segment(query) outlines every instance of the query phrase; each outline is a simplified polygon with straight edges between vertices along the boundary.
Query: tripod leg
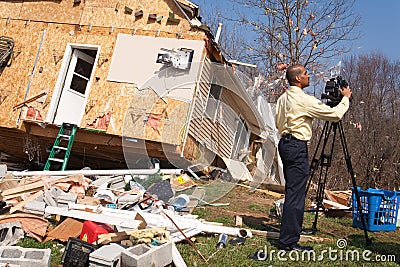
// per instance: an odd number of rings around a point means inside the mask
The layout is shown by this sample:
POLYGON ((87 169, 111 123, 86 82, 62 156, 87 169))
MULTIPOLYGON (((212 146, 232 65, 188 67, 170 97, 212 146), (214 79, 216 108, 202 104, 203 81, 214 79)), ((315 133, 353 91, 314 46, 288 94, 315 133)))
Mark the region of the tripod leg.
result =
POLYGON ((315 172, 318 168, 320 164, 320 159, 322 158, 317 159, 317 153, 321 144, 322 140, 324 140, 324 138, 328 133, 329 122, 327 121, 325 121, 323 128, 314 153, 310 164, 310 173, 306 190, 306 196, 308 192, 312 182, 315 172))
POLYGON ((334 141, 336 136, 336 130, 337 128, 335 123, 331 123, 330 127, 327 126, 325 135, 322 149, 319 160, 319 166, 321 166, 320 174, 320 178, 319 178, 317 191, 316 198, 316 208, 312 231, 314 234, 317 230, 317 226, 320 207, 325 213, 325 208, 323 204, 324 194, 329 167, 331 166, 332 157, 334 145, 334 141), (333 131, 333 140, 331 143, 330 152, 329 154, 325 153, 325 149, 327 145, 332 131, 333 131))
POLYGON ((343 122, 339 121, 338 126, 339 126, 339 130, 340 138, 344 154, 347 167, 347 169, 351 177, 352 183, 354 190, 355 196, 357 201, 358 211, 361 217, 362 225, 363 226, 366 243, 367 246, 371 244, 371 240, 368 236, 368 231, 367 233, 366 226, 364 216, 362 209, 362 206, 360 198, 358 191, 356 182, 353 168, 352 166, 350 154, 349 154, 345 137, 343 128, 342 123, 343 122))

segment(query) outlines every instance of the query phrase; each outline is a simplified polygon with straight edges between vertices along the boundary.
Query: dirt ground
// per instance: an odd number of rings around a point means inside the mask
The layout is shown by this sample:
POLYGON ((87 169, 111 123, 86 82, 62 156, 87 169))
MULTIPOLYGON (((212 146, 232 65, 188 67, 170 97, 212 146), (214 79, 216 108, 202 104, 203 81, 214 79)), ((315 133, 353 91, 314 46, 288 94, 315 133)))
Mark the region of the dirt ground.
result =
POLYGON ((239 185, 237 185, 224 196, 215 202, 214 202, 217 206, 209 206, 205 209, 201 207, 196 208, 193 213, 199 215, 209 221, 214 221, 223 223, 228 226, 235 226, 235 217, 239 215, 242 219, 243 225, 260 230, 270 230, 273 226, 278 224, 276 217, 270 214, 270 210, 274 205, 274 201, 280 199, 262 192, 250 192, 248 188, 243 187, 239 185), (218 206, 220 204, 224 204, 229 202, 229 206, 218 206))

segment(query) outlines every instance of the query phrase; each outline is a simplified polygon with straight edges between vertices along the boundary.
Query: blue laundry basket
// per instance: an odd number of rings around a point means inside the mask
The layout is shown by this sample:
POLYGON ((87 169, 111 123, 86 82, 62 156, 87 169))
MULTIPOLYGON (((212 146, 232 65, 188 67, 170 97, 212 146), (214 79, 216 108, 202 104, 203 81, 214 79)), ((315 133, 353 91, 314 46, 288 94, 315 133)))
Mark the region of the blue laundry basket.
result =
MULTIPOLYGON (((396 231, 396 226, 399 204, 399 198, 396 191, 383 190, 370 188, 366 190, 362 190, 358 187, 358 193, 360 198, 363 216, 365 221, 366 230, 371 231, 396 231)), ((355 193, 354 188, 352 188, 352 199, 353 209, 352 213, 353 223, 353 227, 355 227, 363 229, 363 227, 355 193)))

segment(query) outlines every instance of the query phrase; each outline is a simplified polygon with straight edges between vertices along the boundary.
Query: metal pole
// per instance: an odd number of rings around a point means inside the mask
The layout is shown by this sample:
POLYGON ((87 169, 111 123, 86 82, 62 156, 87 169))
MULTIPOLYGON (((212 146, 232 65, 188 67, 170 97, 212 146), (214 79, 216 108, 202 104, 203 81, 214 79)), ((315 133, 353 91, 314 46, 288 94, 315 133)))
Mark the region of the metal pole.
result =
POLYGON ((32 171, 12 172, 12 176, 32 176, 36 175, 57 176, 64 176, 78 174, 82 174, 86 176, 97 175, 151 175, 159 173, 164 174, 175 174, 177 175, 182 174, 183 170, 181 169, 124 169, 120 170, 119 169, 115 170, 79 170, 57 171, 32 171))
MULTIPOLYGON (((42 34, 39 46, 34 63, 34 65, 32 71, 30 75, 30 77, 26 90, 23 101, 25 101, 29 92, 29 91, 31 84, 38 60, 42 46, 46 32, 46 29, 44 29, 42 34)), ((18 118, 16 122, 16 124, 17 126, 19 122, 22 114, 22 109, 20 109, 20 112, 18 118)))

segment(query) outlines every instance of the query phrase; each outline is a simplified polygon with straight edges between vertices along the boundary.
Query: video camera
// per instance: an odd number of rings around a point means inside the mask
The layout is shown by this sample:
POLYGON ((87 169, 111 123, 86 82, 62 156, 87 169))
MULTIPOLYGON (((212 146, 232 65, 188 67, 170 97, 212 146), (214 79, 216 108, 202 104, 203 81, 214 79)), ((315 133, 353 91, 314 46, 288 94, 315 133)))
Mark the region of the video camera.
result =
POLYGON ((323 99, 329 99, 326 103, 328 106, 333 107, 338 105, 343 97, 343 96, 340 91, 340 88, 344 88, 348 86, 349 85, 347 81, 341 78, 343 77, 339 76, 335 77, 337 78, 332 78, 328 81, 326 82, 325 89, 325 94, 322 94, 321 97, 323 99))

